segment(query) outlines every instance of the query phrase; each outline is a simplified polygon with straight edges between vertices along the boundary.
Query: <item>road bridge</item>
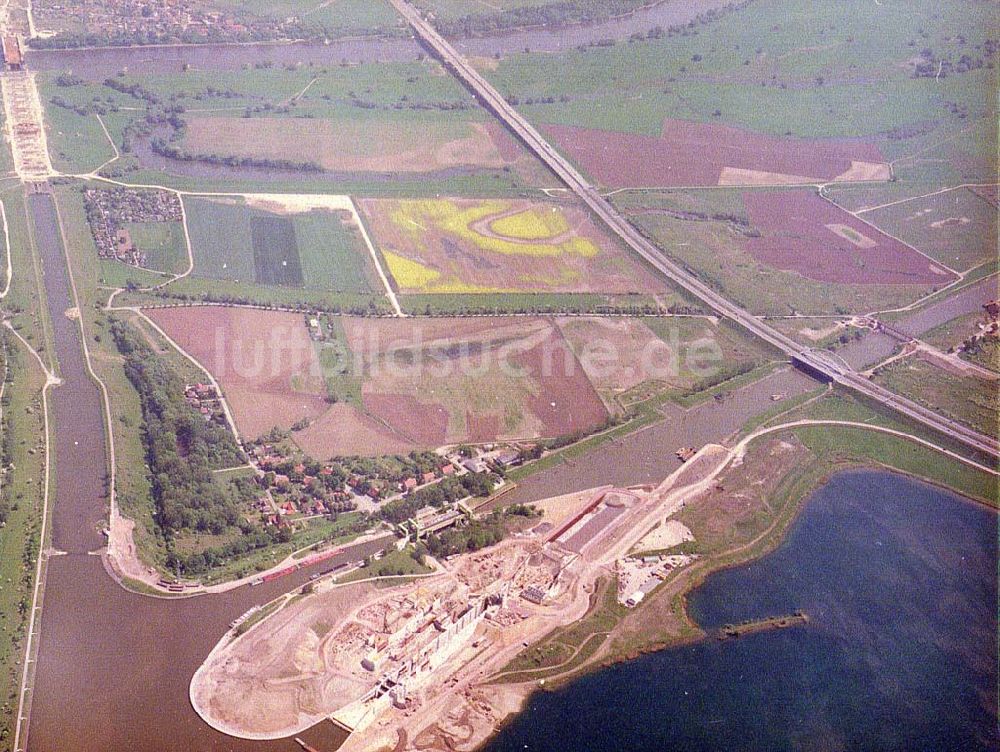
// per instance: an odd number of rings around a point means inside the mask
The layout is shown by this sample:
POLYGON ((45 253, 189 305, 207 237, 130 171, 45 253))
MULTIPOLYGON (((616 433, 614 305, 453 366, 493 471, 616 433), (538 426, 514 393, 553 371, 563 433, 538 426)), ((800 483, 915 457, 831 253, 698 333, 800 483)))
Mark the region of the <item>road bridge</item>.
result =
POLYGON ((891 408, 916 421, 974 449, 1000 459, 1000 447, 995 437, 988 437, 941 416, 935 412, 873 383, 866 378, 801 345, 730 301, 670 259, 632 225, 470 64, 421 15, 417 9, 404 0, 389 0, 414 30, 416 36, 473 94, 481 103, 504 123, 626 245, 671 281, 697 298, 719 314, 729 318, 746 330, 786 355, 798 367, 824 380, 837 383, 891 408))

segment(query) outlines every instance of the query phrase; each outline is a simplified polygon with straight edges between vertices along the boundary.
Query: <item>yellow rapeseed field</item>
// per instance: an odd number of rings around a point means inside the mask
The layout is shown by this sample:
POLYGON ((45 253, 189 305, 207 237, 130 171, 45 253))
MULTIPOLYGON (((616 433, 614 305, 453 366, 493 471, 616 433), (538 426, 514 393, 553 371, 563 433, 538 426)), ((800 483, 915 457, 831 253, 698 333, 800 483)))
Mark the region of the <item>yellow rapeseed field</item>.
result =
POLYGON ((551 256, 574 254, 585 257, 597 256, 599 249, 589 238, 574 236, 553 243, 531 242, 544 237, 557 237, 570 229, 560 211, 538 210, 530 209, 499 220, 504 226, 504 233, 489 225, 488 220, 509 211, 513 207, 510 201, 488 200, 469 206, 462 206, 448 199, 400 201, 392 214, 392 222, 411 236, 418 245, 430 225, 471 243, 481 250, 508 255, 551 256), (491 236, 476 230, 471 226, 484 221, 497 236, 491 236))
POLYGON ((493 220, 489 226, 494 233, 510 238, 522 240, 535 240, 552 239, 570 231, 570 226, 564 215, 555 206, 542 209, 533 208, 493 220))
POLYGON ((414 289, 421 289, 430 285, 442 276, 438 271, 427 267, 417 262, 384 249, 383 253, 392 276, 401 288, 414 289))
POLYGON ((451 294, 494 294, 516 292, 516 290, 497 287, 487 287, 464 282, 456 277, 443 277, 441 273, 418 262, 387 250, 383 253, 391 274, 400 290, 429 292, 451 294))

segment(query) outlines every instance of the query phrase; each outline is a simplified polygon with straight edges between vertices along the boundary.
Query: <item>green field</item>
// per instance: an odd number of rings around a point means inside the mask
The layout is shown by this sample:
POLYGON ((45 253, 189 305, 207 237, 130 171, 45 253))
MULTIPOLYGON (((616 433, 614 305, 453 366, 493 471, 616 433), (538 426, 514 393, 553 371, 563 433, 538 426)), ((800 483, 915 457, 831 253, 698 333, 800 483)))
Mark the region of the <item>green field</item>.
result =
MULTIPOLYGON (((744 368, 748 371, 770 359, 772 355, 763 343, 749 337, 730 323, 724 320, 717 324, 705 319, 681 317, 647 317, 642 320, 658 337, 668 344, 679 343, 688 348, 701 343, 714 343, 722 359, 713 365, 723 369, 740 370, 744 368)), ((681 381, 692 387, 697 385, 700 378, 689 370, 692 365, 704 367, 705 363, 696 358, 689 364, 687 358, 682 358, 681 370, 678 376, 681 381)))
POLYGON ((129 231, 133 244, 146 255, 145 268, 169 273, 180 273, 186 270, 188 265, 188 255, 182 224, 178 222, 133 222, 123 224, 123 228, 129 231))
POLYGON ((320 319, 320 325, 327 337, 326 341, 314 343, 329 397, 337 402, 346 402, 363 410, 362 385, 362 374, 356 371, 355 360, 351 353, 341 317, 329 316, 320 319))
MULTIPOLYGON (((414 5, 428 13, 433 14, 434 18, 444 21, 452 21, 466 16, 479 15, 487 15, 494 16, 511 10, 545 6, 548 0, 491 0, 488 4, 479 0, 415 0, 414 5)), ((586 0, 572 4, 582 6, 594 5, 596 0, 586 0)))
MULTIPOLYGON (((914 79, 905 64, 924 48, 955 57, 983 42, 994 22, 991 3, 923 0, 905 3, 893 0, 878 5, 862 0, 818 4, 804 0, 765 0, 740 11, 723 14, 720 20, 695 26, 692 33, 551 54, 521 53, 505 58, 496 71, 486 73, 504 94, 516 95, 521 102, 554 96, 557 103, 525 106, 529 119, 658 135, 663 117, 725 122, 771 133, 810 136, 875 135, 896 127, 934 119, 943 128, 961 121, 947 111, 940 88, 933 79, 914 79), (960 33, 967 39, 963 46, 956 38, 960 33), (565 94, 570 102, 557 101, 565 94)), ((948 77, 948 98, 971 105, 963 126, 993 110, 991 71, 975 71, 948 77)))
POLYGON ((165 275, 161 275, 114 260, 108 259, 98 259, 98 284, 104 287, 113 288, 119 288, 126 287, 131 284, 140 287, 148 287, 161 284, 169 278, 165 275))
POLYGON ((964 271, 997 256, 997 210, 983 198, 966 189, 959 189, 925 198, 912 200, 864 213, 863 218, 955 270, 964 271))
POLYGON ((573 25, 598 23, 656 3, 656 0, 415 0, 414 5, 425 11, 425 15, 433 20, 439 31, 446 36, 469 37, 544 26, 550 31, 573 25))
MULTIPOLYGON (((26 629, 35 578, 35 566, 42 539, 41 523, 45 473, 44 430, 41 394, 44 378, 33 356, 12 336, 4 332, 0 337, 0 378, 4 383, 2 398, 2 429, 3 462, 5 471, 0 488, 0 564, 0 619, 4 625, 0 633, 0 688, 6 709, 16 708, 24 655, 26 629)), ((0 738, 12 738, 16 718, 13 712, 4 712, 0 717, 0 738)))
POLYGON ((665 281, 665 293, 654 298, 647 295, 614 295, 591 293, 516 293, 494 294, 453 294, 445 293, 423 294, 403 294, 398 296, 402 309, 407 313, 417 315, 453 315, 503 313, 588 313, 601 312, 654 313, 659 306, 684 305, 685 301, 680 295, 669 290, 665 281))
POLYGON ((100 165, 114 157, 114 151, 95 114, 82 115, 72 110, 53 104, 50 97, 46 97, 47 90, 43 90, 43 105, 45 109, 46 136, 53 167, 57 170, 73 173, 85 173, 97 169, 100 165))
POLYGON ((977 346, 970 351, 963 352, 960 357, 984 368, 1000 373, 1000 341, 995 337, 979 341, 977 346))
POLYGON ((875 370, 875 381, 896 392, 916 400, 943 415, 965 424, 988 436, 996 436, 998 432, 998 416, 1000 412, 1000 400, 995 384, 973 376, 957 376, 920 358, 910 357, 875 370))
POLYGON ((11 257, 14 274, 8 296, 2 301, 5 312, 11 324, 41 356, 49 367, 53 367, 52 328, 44 312, 46 308, 41 263, 35 252, 24 195, 21 189, 3 193, 2 199, 7 217, 11 241, 11 257))
POLYGON ((318 291, 363 294, 372 293, 370 258, 359 232, 346 224, 336 212, 320 210, 284 216, 249 207, 238 199, 188 198, 184 201, 195 259, 194 276, 256 286, 280 286, 318 291))
POLYGON ((252 216, 249 221, 253 256, 255 281, 260 284, 268 285, 301 286, 304 283, 293 221, 285 217, 273 216, 252 216))
POLYGON ((955 318, 941 325, 921 334, 921 340, 943 351, 947 352, 961 344, 965 339, 976 333, 979 323, 983 322, 985 318, 982 312, 976 311, 955 318))

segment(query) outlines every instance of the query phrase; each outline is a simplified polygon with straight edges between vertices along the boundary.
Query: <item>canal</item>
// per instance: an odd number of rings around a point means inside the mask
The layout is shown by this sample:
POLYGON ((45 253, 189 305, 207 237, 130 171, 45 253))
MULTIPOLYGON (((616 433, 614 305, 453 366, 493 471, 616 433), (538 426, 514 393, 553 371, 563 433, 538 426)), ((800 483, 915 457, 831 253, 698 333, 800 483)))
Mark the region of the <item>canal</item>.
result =
MULTIPOLYGON (((304 571, 254 588, 246 587, 224 594, 178 599, 153 598, 126 592, 107 574, 98 552, 105 543, 99 529, 106 524, 104 419, 100 392, 88 374, 81 344, 53 197, 38 193, 28 199, 35 241, 43 263, 48 312, 54 328, 54 344, 63 383, 53 389, 51 402, 55 440, 52 546, 66 554, 53 556, 48 564, 28 740, 29 750, 165 752, 199 750, 301 750, 292 740, 267 743, 240 742, 213 731, 199 719, 188 703, 188 685, 193 672, 237 615, 307 581, 309 573, 304 571)), ((343 735, 330 724, 322 724, 301 736, 325 750, 337 747, 343 735)), ((385 543, 376 541, 353 547, 323 566, 359 559, 380 549, 385 543)))

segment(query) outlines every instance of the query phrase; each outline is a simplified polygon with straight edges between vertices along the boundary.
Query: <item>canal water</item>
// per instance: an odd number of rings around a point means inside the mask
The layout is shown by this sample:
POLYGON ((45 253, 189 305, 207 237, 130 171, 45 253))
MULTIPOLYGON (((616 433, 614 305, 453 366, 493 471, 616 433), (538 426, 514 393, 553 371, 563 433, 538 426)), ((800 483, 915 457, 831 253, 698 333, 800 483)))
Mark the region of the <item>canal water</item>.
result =
MULTIPOLYGON (((39 194, 28 197, 34 235, 42 259, 45 290, 63 384, 53 389, 51 402, 55 434, 55 477, 52 546, 63 553, 49 559, 39 637, 39 652, 31 706, 28 748, 40 752, 130 750, 134 752, 188 752, 194 750, 271 750, 283 752, 301 749, 292 739, 263 743, 234 740, 207 727, 193 711, 188 701, 188 684, 195 670, 236 616, 305 582, 311 572, 303 571, 255 588, 244 587, 223 595, 197 597, 180 600, 155 599, 126 592, 109 577, 96 551, 105 543, 100 531, 107 518, 104 490, 105 462, 103 410, 99 391, 87 373, 76 320, 67 315, 73 303, 54 203, 49 195, 39 194)), ((335 749, 344 737, 328 722, 300 735, 323 750, 335 749)), ((385 546, 385 539, 353 547, 323 566, 359 559, 385 546)))
POLYGON ((706 629, 803 609, 811 618, 808 625, 662 651, 588 675, 558 691, 538 693, 486 749, 490 752, 578 750, 582 752, 656 752, 710 750, 997 750, 997 514, 929 485, 885 472, 852 471, 839 474, 812 496, 783 544, 773 553, 751 564, 712 575, 690 598, 691 615, 706 629))

